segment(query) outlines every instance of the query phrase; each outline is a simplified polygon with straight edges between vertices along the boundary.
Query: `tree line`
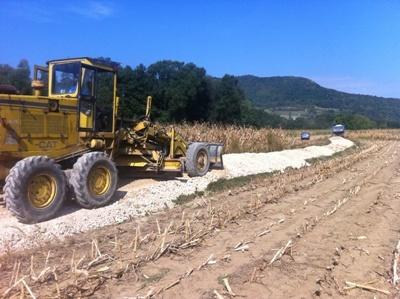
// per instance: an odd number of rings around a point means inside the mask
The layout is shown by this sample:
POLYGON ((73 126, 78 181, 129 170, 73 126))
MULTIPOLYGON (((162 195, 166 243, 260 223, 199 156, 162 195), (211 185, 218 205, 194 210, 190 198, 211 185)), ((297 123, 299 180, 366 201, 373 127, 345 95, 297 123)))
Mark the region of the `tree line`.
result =
MULTIPOLYGON (((359 129, 376 127, 376 123, 364 116, 360 115, 336 113, 328 113, 320 115, 313 119, 299 118, 295 120, 286 119, 258 108, 248 99, 243 91, 239 86, 237 77, 227 74, 220 78, 215 78, 208 75, 205 69, 194 64, 168 60, 164 60, 152 64, 147 67, 141 64, 133 68, 129 66, 119 66, 118 77, 118 94, 120 98, 121 115, 122 119, 134 120, 144 115, 146 99, 149 94, 153 97, 153 103, 152 118, 157 121, 164 122, 206 122, 230 124, 249 125, 257 127, 277 127, 293 129, 304 128, 327 128, 334 123, 345 122, 349 128, 359 129)), ((0 84, 12 84, 23 94, 31 94, 30 77, 30 68, 27 60, 23 58, 16 68, 6 64, 0 64, 0 84)), ((109 58, 99 58, 109 62, 109 58)))
POLYGON ((7 64, 0 64, 0 84, 4 84, 11 85, 15 86, 22 94, 30 94, 32 93, 30 73, 30 67, 27 59, 22 59, 18 64, 16 68, 13 67, 7 64))
POLYGON ((150 94, 153 98, 153 117, 162 122, 203 121, 227 123, 243 123, 245 107, 245 97, 234 76, 226 75, 218 81, 207 75, 206 70, 191 63, 165 60, 152 64, 147 67, 140 65, 134 68, 129 66, 121 67, 119 71, 119 95, 121 99, 123 117, 133 118, 143 115, 146 97, 150 94))

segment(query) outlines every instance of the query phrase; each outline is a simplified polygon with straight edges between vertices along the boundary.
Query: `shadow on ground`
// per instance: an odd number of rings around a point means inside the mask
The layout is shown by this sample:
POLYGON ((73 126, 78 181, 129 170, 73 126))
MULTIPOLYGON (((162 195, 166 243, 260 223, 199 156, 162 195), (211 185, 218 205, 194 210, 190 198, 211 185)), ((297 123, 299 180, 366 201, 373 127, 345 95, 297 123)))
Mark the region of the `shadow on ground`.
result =
MULTIPOLYGON (((119 171, 119 178, 117 190, 114 195, 113 199, 110 204, 117 202, 125 197, 128 191, 124 191, 118 190, 121 188, 137 180, 148 179, 154 180, 155 182, 172 180, 179 178, 180 181, 185 182, 188 180, 182 176, 181 173, 171 172, 158 173, 154 172, 137 172, 137 170, 133 170, 130 168, 120 168, 119 171)), ((66 200, 63 208, 59 212, 55 218, 61 217, 66 215, 71 214, 83 208, 75 201, 73 191, 69 188, 66 200)))

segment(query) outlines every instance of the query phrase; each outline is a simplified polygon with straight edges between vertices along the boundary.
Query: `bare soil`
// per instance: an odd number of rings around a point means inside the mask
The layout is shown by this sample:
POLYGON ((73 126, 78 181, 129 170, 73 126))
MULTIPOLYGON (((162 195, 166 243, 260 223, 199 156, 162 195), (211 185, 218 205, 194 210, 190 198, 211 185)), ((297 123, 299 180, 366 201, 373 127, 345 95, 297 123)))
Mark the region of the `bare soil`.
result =
POLYGON ((8 254, 0 257, 0 295, 14 298, 33 295, 38 298, 63 298, 82 297, 105 298, 230 298, 234 296, 249 298, 308 298, 317 297, 382 298, 398 296, 398 292, 391 282, 392 276, 393 252, 400 237, 400 163, 399 142, 391 141, 364 142, 358 149, 327 159, 314 161, 312 166, 269 176, 255 177, 248 185, 200 197, 173 208, 132 221, 75 236, 57 244, 44 244, 41 248, 17 254, 8 254), (378 290, 373 291, 357 288, 348 288, 346 281, 365 285, 378 290))

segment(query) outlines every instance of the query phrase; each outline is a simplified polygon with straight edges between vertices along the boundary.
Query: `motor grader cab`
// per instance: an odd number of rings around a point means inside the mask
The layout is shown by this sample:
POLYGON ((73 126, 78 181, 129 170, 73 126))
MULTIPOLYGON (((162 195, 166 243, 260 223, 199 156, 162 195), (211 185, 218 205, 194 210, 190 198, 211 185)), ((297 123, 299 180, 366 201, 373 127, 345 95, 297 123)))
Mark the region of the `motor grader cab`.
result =
POLYGON ((146 115, 122 128, 118 119, 119 101, 117 94, 117 64, 106 61, 88 58, 75 58, 48 61, 47 66, 35 66, 32 84, 34 95, 21 95, 9 89, 0 91, 0 180, 3 184, 4 197, 7 207, 21 222, 32 223, 46 220, 52 218, 62 206, 68 188, 72 191, 74 199, 84 208, 96 208, 110 203, 117 188, 117 167, 130 167, 138 171, 173 172, 187 172, 189 176, 201 176, 206 174, 212 165, 222 166, 222 145, 198 142, 188 143, 173 129, 167 131, 151 122, 150 118, 151 104, 151 96, 147 100, 146 115))

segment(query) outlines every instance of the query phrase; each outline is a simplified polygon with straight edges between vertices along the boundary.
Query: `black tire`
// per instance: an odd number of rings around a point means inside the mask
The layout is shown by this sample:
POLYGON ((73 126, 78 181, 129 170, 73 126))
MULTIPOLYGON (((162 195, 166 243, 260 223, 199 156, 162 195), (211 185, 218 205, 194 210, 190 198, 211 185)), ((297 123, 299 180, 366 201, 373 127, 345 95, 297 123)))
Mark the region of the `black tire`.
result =
POLYGON ((109 159, 107 155, 101 152, 91 152, 80 157, 74 165, 71 173, 70 184, 72 185, 76 201, 81 206, 88 209, 97 208, 106 205, 112 201, 115 192, 117 188, 118 174, 115 164, 109 159), (103 175, 109 179, 109 184, 100 190, 94 190, 90 183, 93 171, 99 171, 104 172, 103 175), (96 192, 97 191, 103 191, 101 192, 96 192))
POLYGON ((44 156, 34 156, 24 159, 16 163, 7 176, 4 188, 6 205, 7 209, 21 222, 26 223, 34 223, 44 221, 53 218, 63 204, 65 198, 66 180, 64 173, 61 169, 61 166, 55 163, 54 160, 44 156), (46 192, 42 195, 42 199, 36 192, 44 192, 37 189, 38 182, 45 183, 49 187, 50 195, 46 192), (43 202, 47 196, 48 200, 43 202))
POLYGON ((73 187, 70 182, 71 182, 72 169, 66 169, 68 170, 64 170, 64 172, 66 179, 66 198, 69 200, 74 200, 75 198, 73 187))
POLYGON ((190 177, 203 176, 207 173, 210 167, 210 155, 207 147, 205 143, 194 142, 190 144, 187 151, 186 156, 185 166, 187 172, 190 177))

